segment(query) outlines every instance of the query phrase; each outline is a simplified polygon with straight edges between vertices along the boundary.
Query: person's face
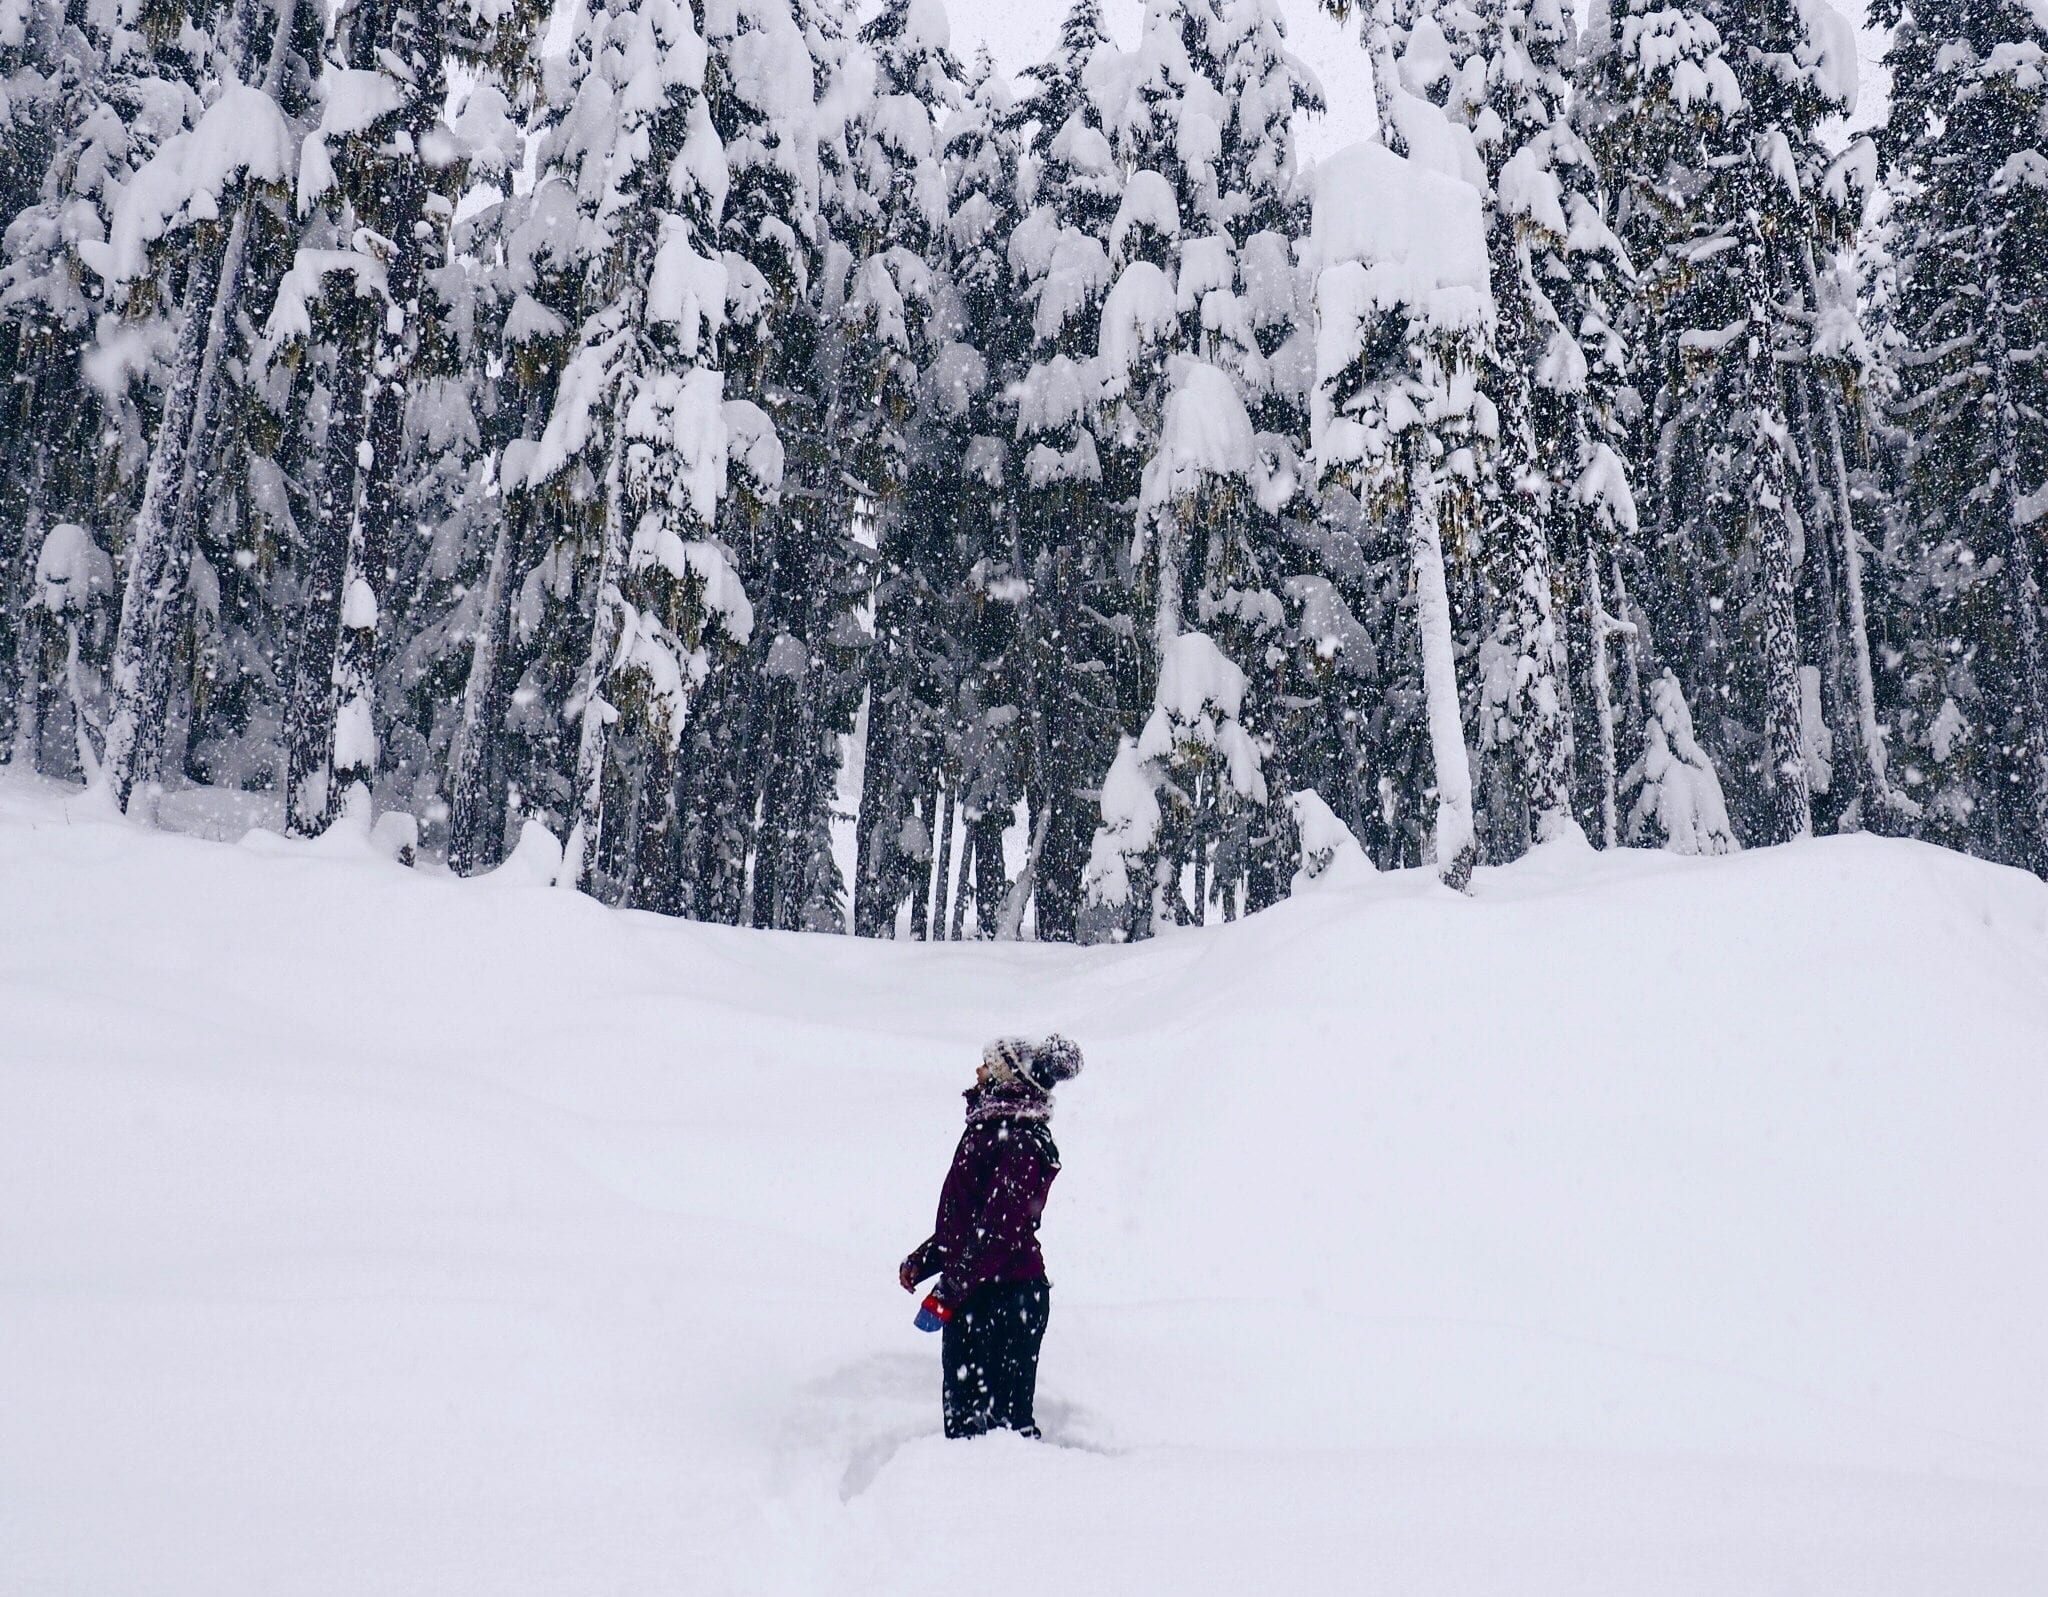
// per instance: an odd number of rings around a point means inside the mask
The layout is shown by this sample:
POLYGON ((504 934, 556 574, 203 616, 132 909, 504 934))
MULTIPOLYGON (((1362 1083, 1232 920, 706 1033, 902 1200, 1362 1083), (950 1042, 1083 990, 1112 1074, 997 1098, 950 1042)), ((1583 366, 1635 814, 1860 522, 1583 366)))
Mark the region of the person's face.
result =
POLYGON ((985 1060, 977 1065, 975 1076, 976 1085, 982 1087, 989 1085, 991 1078, 990 1068, 985 1060))

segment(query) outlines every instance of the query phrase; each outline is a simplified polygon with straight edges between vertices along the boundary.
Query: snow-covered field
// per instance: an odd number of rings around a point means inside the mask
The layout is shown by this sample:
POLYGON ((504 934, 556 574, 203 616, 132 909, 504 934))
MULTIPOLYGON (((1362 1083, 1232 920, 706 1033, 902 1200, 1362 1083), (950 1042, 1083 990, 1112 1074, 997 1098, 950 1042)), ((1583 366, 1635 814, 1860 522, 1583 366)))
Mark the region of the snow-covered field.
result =
POLYGON ((234 846, 91 819, 56 789, 0 778, 0 1591, 28 1594, 1006 1593, 2012 1594, 2048 1591, 2048 889, 2029 877, 1917 845, 1845 838, 1711 862, 1548 849, 1455 899, 1420 872, 1323 887, 1248 923, 1123 950, 886 946, 667 923, 508 878, 461 883, 320 846, 234 846), (1052 1445, 938 1440, 936 1354, 892 1272, 927 1226, 977 1044, 991 1031, 1057 1024, 1089 1051, 1054 1123, 1067 1159, 1045 1229, 1056 1289, 1040 1390, 1052 1445))

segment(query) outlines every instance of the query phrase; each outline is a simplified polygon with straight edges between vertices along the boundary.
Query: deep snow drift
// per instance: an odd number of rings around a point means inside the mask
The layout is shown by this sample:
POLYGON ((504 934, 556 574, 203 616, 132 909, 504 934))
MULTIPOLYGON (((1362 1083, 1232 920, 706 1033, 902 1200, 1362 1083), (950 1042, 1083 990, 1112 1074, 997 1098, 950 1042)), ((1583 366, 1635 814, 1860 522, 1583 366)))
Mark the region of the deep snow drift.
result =
POLYGON ((2029 877, 1919 845, 1846 838, 1716 861, 1550 849, 1453 897, 1420 872, 1322 887, 1248 923, 1121 950, 877 944, 726 931, 619 912, 514 879, 461 883, 327 847, 229 846, 91 819, 55 789, 0 777, 0 1586, 11 1594, 1196 1592, 2025 1594, 2048 1580, 2048 889, 2029 877), (1052 1445, 938 1440, 936 1342, 915 1332, 893 1268, 926 1229, 978 1043, 991 1031, 1058 1024, 1089 1051, 1054 1120, 1066 1159, 1045 1232, 1056 1287, 1040 1392, 1052 1445))

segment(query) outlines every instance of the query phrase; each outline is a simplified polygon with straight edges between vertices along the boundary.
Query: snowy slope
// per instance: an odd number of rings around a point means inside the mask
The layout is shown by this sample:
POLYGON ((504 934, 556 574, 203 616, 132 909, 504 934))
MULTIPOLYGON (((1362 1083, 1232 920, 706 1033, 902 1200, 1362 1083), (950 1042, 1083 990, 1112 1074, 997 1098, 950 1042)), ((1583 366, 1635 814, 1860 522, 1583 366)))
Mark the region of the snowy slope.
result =
POLYGON ((667 923, 508 879, 460 883, 328 849, 158 836, 68 810, 56 789, 0 783, 0 1590, 25 1594, 1083 1593, 2040 1594, 2048 1582, 2048 889, 2028 877, 1922 846, 1851 837, 1711 862, 1546 849, 1455 899, 1419 872, 1321 888, 1249 923, 1125 950, 884 946, 667 923), (937 1439, 936 1358, 892 1272, 927 1226, 976 1046, 990 1031, 1053 1023, 1090 1052, 1054 1123, 1066 1158, 1046 1228, 1056 1286, 1040 1407, 1056 1446, 937 1439))

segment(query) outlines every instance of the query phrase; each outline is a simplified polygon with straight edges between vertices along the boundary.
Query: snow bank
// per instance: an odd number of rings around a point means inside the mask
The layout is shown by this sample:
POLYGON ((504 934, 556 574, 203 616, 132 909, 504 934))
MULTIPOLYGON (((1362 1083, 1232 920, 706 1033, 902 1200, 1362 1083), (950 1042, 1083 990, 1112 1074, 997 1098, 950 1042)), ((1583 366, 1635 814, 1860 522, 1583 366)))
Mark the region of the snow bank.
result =
POLYGON ((0 776, 0 1568, 10 1591, 239 1594, 899 1593, 960 1582, 986 1593, 1420 1592, 1458 1597, 1700 1597, 1799 1591, 2035 1597, 2048 1556, 2048 1160, 2048 889, 2026 876, 1919 845, 1855 836, 1711 859, 1544 849, 1453 898, 1422 872, 1340 879, 1239 925, 1106 951, 995 944, 911 946, 740 932, 612 912, 547 886, 551 849, 477 883, 304 848, 267 855, 94 819, 47 788, 0 776), (981 1040, 1056 1026, 1089 1051, 1053 1122, 1065 1160, 1044 1231, 1055 1284, 1040 1403, 1052 1445, 938 1440, 936 1347, 914 1331, 894 1263, 925 1231, 981 1040))

